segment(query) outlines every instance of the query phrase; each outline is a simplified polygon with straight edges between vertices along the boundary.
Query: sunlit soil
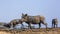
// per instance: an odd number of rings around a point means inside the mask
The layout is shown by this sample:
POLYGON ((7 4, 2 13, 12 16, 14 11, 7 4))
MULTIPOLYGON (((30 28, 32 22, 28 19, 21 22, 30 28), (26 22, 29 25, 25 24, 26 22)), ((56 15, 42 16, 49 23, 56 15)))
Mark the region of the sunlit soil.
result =
POLYGON ((46 28, 34 29, 19 29, 15 30, 17 29, 12 30, 3 28, 1 29, 0 27, 0 34, 60 34, 60 28, 48 28, 46 31, 46 28))

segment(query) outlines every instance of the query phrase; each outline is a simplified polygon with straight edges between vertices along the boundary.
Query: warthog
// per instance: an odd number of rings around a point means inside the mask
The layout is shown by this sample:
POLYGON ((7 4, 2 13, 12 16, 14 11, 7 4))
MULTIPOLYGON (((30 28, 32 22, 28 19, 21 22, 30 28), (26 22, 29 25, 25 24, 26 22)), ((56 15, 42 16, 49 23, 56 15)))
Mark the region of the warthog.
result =
POLYGON ((30 16, 26 14, 21 13, 23 14, 22 15, 21 19, 22 21, 27 23, 28 24, 30 29, 31 29, 31 24, 39 24, 39 29, 41 27, 41 23, 45 25, 47 29, 47 23, 45 23, 45 19, 44 16, 39 16, 41 15, 35 16, 30 16))
POLYGON ((57 28, 58 22, 57 18, 53 19, 52 20, 52 27, 57 28), (55 25, 56 25, 56 26, 55 27, 55 25))
POLYGON ((3 25, 10 28, 11 27, 13 27, 14 28, 16 24, 22 24, 23 25, 21 20, 19 19, 15 19, 11 20, 8 24, 3 25))
POLYGON ((2 26, 9 28, 10 28, 10 25, 9 24, 5 24, 2 26))

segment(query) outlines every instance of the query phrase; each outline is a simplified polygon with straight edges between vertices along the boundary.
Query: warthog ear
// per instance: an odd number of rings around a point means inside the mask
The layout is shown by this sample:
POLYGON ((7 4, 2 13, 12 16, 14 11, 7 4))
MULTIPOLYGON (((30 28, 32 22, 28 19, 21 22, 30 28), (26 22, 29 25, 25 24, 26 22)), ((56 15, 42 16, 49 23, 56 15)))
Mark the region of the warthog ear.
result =
POLYGON ((27 16, 27 14, 24 15, 27 16))
POLYGON ((24 15, 23 12, 22 15, 24 15))

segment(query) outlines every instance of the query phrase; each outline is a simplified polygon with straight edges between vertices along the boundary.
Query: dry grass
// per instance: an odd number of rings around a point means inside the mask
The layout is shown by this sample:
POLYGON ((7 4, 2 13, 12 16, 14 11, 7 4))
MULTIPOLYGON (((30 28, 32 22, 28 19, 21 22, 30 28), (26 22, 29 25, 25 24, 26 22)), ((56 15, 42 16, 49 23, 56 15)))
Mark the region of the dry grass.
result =
POLYGON ((47 30, 44 28, 40 28, 42 29, 34 29, 30 30, 32 29, 28 29, 16 30, 10 30, 4 29, 0 29, 0 34, 60 34, 60 28, 48 28, 47 30))

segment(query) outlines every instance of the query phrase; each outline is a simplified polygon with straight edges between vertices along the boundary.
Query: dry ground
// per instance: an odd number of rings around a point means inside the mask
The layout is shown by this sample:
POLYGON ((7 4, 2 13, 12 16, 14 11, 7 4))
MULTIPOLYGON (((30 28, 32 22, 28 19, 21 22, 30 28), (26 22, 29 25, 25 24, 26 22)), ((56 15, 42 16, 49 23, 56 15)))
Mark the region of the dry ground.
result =
POLYGON ((37 29, 31 29, 33 30, 29 29, 25 29, 15 30, 11 30, 2 28, 1 30, 0 28, 0 34, 60 34, 60 28, 49 28, 46 30, 45 28, 37 29))

